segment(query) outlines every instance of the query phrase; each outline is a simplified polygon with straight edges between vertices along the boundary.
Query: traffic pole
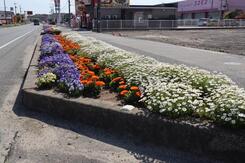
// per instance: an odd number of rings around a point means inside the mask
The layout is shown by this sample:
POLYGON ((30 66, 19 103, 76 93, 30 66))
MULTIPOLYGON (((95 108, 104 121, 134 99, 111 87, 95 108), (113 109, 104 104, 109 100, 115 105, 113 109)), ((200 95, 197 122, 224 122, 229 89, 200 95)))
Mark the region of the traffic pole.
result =
POLYGON ((68 0, 68 5, 69 15, 68 19, 69 27, 71 27, 71 4, 70 0, 68 0))
POLYGON ((7 21, 7 17, 6 4, 5 0, 4 1, 4 11, 5 23, 8 24, 7 21))
POLYGON ((101 0, 98 0, 97 9, 97 32, 100 33, 101 31, 101 21, 100 23, 101 19, 100 21, 101 17, 101 12, 100 14, 101 10, 100 12, 101 8, 101 0))

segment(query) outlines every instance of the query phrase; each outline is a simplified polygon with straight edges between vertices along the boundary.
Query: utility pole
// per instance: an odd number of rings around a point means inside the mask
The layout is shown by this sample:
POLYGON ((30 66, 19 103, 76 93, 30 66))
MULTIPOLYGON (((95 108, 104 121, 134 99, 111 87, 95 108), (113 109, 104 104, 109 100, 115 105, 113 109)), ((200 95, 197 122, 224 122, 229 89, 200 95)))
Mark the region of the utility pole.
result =
POLYGON ((223 19, 224 11, 228 9, 228 4, 227 0, 219 0, 221 1, 220 12, 220 19, 223 19))
POLYGON ((19 6, 20 14, 22 13, 22 9, 21 6, 19 6))
POLYGON ((17 13, 17 8, 16 3, 14 3, 15 9, 15 16, 17 13))
POLYGON ((20 15, 20 22, 21 24, 23 20, 22 19, 22 14, 21 16, 22 12, 22 9, 20 4, 19 8, 20 12, 19 17, 20 15))
POLYGON ((8 24, 7 21, 7 15, 6 8, 6 4, 5 0, 4 1, 4 13, 5 19, 5 23, 8 24))
POLYGON ((101 17, 101 12, 100 14, 101 10, 100 12, 101 8, 101 0, 98 0, 97 9, 97 32, 100 33, 101 31, 101 21, 100 23, 101 19, 100 21, 101 17))
POLYGON ((223 19, 223 0, 219 0, 221 1, 220 4, 221 4, 220 7, 220 19, 223 19))
POLYGON ((71 4, 70 0, 68 0, 68 4, 69 16, 68 20, 69 26, 70 28, 71 26, 71 4))

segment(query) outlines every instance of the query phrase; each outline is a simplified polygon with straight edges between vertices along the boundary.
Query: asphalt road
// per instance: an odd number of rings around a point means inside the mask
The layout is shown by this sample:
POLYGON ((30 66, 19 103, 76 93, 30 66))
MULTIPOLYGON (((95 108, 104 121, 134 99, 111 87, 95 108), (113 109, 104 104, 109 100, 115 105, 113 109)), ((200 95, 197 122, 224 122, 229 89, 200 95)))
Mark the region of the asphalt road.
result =
POLYGON ((31 24, 27 25, 8 28, 1 28, 0 31, 0 107, 3 102, 13 86, 21 83, 31 57, 31 50, 33 50, 34 43, 37 39, 38 33, 40 32, 35 32, 40 29, 40 27, 34 26, 31 24))
POLYGON ((99 33, 101 34, 90 32, 81 32, 82 35, 89 36, 93 37, 106 42, 120 48, 137 53, 143 55, 152 57, 162 62, 174 64, 184 64, 190 66, 198 67, 206 70, 220 72, 228 76, 241 87, 245 88, 245 56, 238 55, 218 52, 193 48, 185 47, 164 43, 152 41, 131 38, 114 36, 109 34, 105 34, 99 33))

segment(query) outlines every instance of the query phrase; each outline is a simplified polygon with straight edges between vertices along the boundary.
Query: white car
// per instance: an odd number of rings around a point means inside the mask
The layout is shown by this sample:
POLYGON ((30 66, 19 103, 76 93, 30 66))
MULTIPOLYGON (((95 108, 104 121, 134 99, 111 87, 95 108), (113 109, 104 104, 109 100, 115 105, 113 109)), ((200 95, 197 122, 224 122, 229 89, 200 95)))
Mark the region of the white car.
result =
POLYGON ((199 26, 207 26, 209 21, 209 19, 207 18, 201 18, 200 20, 199 18, 198 25, 199 26))

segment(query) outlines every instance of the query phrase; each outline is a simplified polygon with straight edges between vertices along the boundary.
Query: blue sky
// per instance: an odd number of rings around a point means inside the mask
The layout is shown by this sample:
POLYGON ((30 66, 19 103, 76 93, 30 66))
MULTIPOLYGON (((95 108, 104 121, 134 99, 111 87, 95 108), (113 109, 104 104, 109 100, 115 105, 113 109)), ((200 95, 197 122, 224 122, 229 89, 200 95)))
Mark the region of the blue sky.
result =
MULTIPOLYGON (((5 0, 6 1, 7 10, 9 10, 9 8, 14 6, 14 3, 16 3, 18 8, 18 13, 19 11, 19 7, 20 5, 22 9, 22 13, 24 11, 31 10, 35 12, 33 13, 49 13, 50 11, 50 5, 51 7, 54 0, 5 0)), ((148 4, 156 4, 161 3, 174 2, 179 0, 130 0, 132 5, 137 4, 141 5, 148 4)), ((68 11, 67 2, 69 0, 61 0, 61 4, 62 12, 66 12, 68 11)), ((0 10, 2 10, 4 9, 3 0, 0 0, 0 10)), ((72 11, 74 11, 74 0, 71 0, 72 4, 72 11)))

